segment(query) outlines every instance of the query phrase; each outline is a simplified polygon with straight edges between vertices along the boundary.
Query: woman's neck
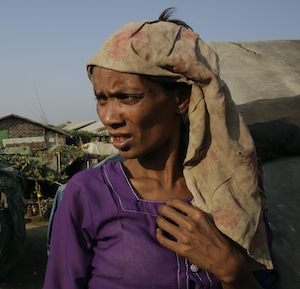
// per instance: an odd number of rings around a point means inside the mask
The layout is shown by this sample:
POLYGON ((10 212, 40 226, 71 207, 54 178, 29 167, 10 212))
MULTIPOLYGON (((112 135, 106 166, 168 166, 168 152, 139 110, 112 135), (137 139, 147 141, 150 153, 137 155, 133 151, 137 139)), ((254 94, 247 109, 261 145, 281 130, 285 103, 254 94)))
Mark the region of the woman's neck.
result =
POLYGON ((130 172, 131 178, 143 178, 158 179, 161 183, 170 184, 176 182, 176 180, 182 176, 182 164, 178 156, 177 151, 173 151, 168 155, 156 153, 149 154, 143 157, 135 159, 127 160, 124 164, 130 172))
MULTIPOLYGON (((184 147, 181 151, 178 138, 178 145, 167 146, 167 150, 160 149, 137 159, 130 159, 124 162, 124 169, 133 187, 138 195, 143 199, 164 201, 173 198, 185 199, 190 197, 191 195, 186 186, 182 171, 183 170, 182 163, 184 155, 184 147)), ((171 143, 176 144, 176 141, 171 143)))

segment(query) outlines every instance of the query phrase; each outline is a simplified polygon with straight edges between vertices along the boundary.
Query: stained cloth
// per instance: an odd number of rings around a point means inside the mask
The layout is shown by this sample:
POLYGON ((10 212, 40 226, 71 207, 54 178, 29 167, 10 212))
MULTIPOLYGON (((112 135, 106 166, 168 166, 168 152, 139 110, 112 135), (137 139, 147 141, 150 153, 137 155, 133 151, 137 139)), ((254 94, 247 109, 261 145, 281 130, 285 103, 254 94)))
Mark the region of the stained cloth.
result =
POLYGON ((219 76, 218 58, 215 52, 194 32, 173 23, 161 21, 144 21, 127 24, 113 34, 87 63, 89 77, 91 78, 89 67, 94 65, 121 72, 139 74, 164 78, 171 82, 183 82, 192 86, 188 111, 189 127, 189 141, 183 171, 187 186, 194 198, 193 205, 210 214, 219 230, 244 248, 253 259, 271 269, 273 267, 267 243, 266 231, 262 212, 265 207, 263 192, 258 186, 258 164, 253 141, 246 125, 231 97, 229 89, 219 76))
MULTIPOLYGON (((146 287, 158 289, 191 288, 210 288, 217 289, 222 288, 220 282, 214 275, 202 270, 174 252, 159 244, 156 238, 156 222, 159 206, 166 203, 162 201, 152 201, 140 199, 136 194, 127 177, 120 162, 118 161, 109 163, 93 169, 83 171, 77 174, 69 181, 61 202, 54 217, 53 230, 45 280, 44 289, 61 288, 65 289, 100 288, 110 289, 129 288, 133 289, 146 287)), ((271 280, 266 269, 257 273, 263 288, 272 288, 267 285, 271 280)))

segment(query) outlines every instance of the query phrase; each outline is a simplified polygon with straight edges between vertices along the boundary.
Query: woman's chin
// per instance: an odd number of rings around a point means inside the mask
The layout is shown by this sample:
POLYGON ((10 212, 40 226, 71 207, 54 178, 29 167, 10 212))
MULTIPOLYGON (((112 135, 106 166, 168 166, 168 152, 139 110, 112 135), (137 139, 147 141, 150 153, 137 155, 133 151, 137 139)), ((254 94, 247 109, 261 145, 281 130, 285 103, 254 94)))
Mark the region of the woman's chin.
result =
POLYGON ((136 154, 133 153, 129 150, 122 150, 118 149, 119 153, 123 158, 128 159, 132 159, 137 158, 136 154))

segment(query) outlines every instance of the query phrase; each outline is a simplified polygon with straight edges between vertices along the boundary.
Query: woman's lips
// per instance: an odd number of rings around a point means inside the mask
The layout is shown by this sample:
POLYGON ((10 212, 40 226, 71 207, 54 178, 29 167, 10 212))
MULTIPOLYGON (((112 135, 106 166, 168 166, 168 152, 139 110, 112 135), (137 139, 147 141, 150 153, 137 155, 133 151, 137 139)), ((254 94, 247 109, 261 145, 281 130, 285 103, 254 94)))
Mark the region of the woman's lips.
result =
POLYGON ((113 143, 114 147, 120 150, 127 150, 129 149, 128 145, 129 147, 130 140, 130 136, 125 135, 119 136, 113 136, 112 134, 113 143))

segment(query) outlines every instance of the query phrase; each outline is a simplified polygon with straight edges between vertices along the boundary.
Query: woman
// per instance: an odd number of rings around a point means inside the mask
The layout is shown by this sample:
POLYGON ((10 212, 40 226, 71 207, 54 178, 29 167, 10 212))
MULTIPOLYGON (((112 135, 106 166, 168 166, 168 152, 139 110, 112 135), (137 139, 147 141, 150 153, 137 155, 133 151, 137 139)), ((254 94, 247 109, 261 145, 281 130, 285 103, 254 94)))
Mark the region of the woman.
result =
POLYGON ((172 23, 167 21, 169 9, 162 14, 159 21, 132 23, 124 26, 109 38, 87 65, 97 100, 97 111, 100 119, 106 126, 115 146, 126 160, 123 164, 114 162, 77 174, 69 183, 55 217, 44 288, 220 288, 268 288, 267 271, 260 271, 259 283, 251 271, 259 268, 272 267, 266 239, 266 229, 262 220, 262 200, 257 184, 257 163, 252 140, 230 97, 230 93, 219 77, 216 54, 193 32, 185 28, 182 22, 172 23), (183 119, 188 113, 188 121, 184 123, 183 119))

